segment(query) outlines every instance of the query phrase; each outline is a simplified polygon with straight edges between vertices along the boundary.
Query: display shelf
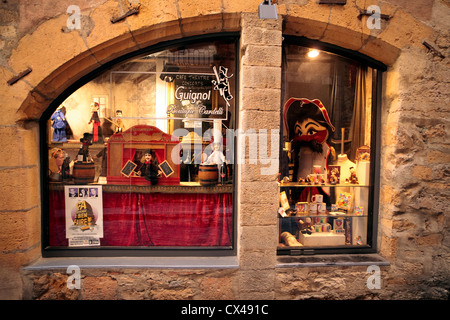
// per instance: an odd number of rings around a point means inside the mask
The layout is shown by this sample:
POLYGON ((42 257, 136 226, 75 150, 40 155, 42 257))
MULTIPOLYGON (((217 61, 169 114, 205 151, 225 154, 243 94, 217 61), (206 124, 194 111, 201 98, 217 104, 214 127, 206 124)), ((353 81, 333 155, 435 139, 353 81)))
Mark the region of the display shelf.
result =
MULTIPOLYGON (((334 248, 367 245, 367 227, 371 212, 366 211, 368 207, 367 196, 370 185, 366 183, 362 184, 343 183, 337 184, 313 184, 294 182, 278 182, 280 194, 280 205, 285 211, 278 211, 277 222, 280 237, 278 248, 289 248, 293 249, 304 248, 334 248), (293 189, 299 189, 329 188, 328 204, 322 200, 322 196, 319 192, 320 200, 313 199, 310 193, 300 201, 296 201, 290 198, 293 194, 293 189), (337 195, 342 194, 345 190, 350 191, 343 194, 352 195, 350 199, 345 195, 343 200, 347 199, 351 203, 344 204, 347 202, 338 203, 337 195), (323 212, 309 211, 312 204, 322 205, 323 212), (286 233, 295 245, 290 245, 286 242, 286 233), (331 207, 330 201, 336 201, 337 209, 331 207), (341 226, 337 226, 337 221, 342 221, 341 226), (348 206, 348 211, 341 211, 348 206), (340 233, 335 232, 337 227, 340 233), (289 204, 289 210, 285 204, 289 204), (281 237, 285 232, 285 238, 281 237)), ((315 210, 320 210, 317 206, 315 210)))
POLYGON ((312 184, 293 182, 288 182, 286 183, 278 183, 278 184, 280 188, 287 187, 334 187, 338 188, 349 187, 369 187, 369 185, 359 184, 343 183, 345 184, 312 184))
MULTIPOLYGON (((153 193, 232 193, 232 184, 218 185, 208 187, 202 186, 198 183, 194 182, 180 182, 179 185, 123 185, 106 184, 92 183, 88 185, 102 185, 103 192, 116 193, 153 193)), ((49 186, 50 190, 55 191, 59 191, 64 190, 64 185, 77 186, 72 181, 67 183, 50 183, 49 186)))
POLYGON ((368 214, 359 215, 351 214, 338 214, 334 215, 330 214, 305 214, 303 215, 296 215, 283 217, 279 215, 278 218, 282 219, 291 218, 305 218, 310 217, 308 218, 317 217, 321 218, 324 217, 329 217, 333 218, 346 217, 357 218, 362 217, 360 218, 367 217, 368 217, 368 214))

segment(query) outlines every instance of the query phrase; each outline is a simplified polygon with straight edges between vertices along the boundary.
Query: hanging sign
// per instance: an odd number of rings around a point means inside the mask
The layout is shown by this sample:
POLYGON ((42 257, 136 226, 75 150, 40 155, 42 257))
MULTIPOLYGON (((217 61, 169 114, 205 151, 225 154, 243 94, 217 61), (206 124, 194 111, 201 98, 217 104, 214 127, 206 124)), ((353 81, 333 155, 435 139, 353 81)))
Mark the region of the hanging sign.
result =
POLYGON ((172 71, 168 72, 112 71, 110 75, 112 101, 110 114, 114 114, 114 110, 120 109, 124 106, 129 106, 122 119, 168 119, 191 120, 203 120, 207 119, 226 120, 228 115, 228 109, 233 98, 232 92, 233 88, 228 80, 233 77, 228 68, 223 66, 213 66, 211 73, 195 73, 172 71), (147 84, 151 90, 155 90, 155 102, 152 95, 144 94, 148 91, 137 86, 135 91, 128 89, 127 94, 123 95, 123 83, 134 83, 141 78, 148 78, 147 84), (134 109, 139 110, 139 114, 132 114, 132 105, 136 105, 134 109), (154 87, 149 86, 155 80, 154 87), (162 113, 155 111, 165 109, 162 113))
POLYGON ((69 246, 93 246, 100 245, 100 238, 103 238, 103 211, 102 190, 102 186, 92 185, 85 185, 83 186, 65 186, 65 210, 66 232, 66 237, 69 241, 69 246))

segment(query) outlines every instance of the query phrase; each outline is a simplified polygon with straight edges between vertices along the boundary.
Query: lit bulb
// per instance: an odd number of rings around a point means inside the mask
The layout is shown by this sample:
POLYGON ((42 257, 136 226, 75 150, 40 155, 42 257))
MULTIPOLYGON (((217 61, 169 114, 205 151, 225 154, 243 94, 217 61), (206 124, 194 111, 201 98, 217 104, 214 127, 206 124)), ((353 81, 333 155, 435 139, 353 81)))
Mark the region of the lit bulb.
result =
POLYGON ((308 57, 310 58, 314 58, 318 56, 319 55, 319 51, 315 49, 313 49, 308 52, 308 57))

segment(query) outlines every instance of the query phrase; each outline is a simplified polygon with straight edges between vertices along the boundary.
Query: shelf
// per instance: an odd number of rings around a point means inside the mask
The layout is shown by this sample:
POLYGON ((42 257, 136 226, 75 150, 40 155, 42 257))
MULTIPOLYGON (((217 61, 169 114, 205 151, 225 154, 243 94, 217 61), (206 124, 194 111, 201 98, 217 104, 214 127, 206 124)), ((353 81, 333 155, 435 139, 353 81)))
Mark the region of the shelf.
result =
POLYGON ((284 187, 343 187, 369 187, 369 185, 357 184, 352 184, 348 183, 342 184, 334 184, 336 185, 328 184, 310 184, 294 182, 289 182, 287 183, 278 183, 279 187, 283 188, 284 187))
POLYGON ((328 217, 334 218, 345 217, 358 217, 356 218, 368 217, 368 215, 366 214, 362 215, 348 214, 338 214, 334 215, 328 214, 322 214, 318 215, 303 215, 291 216, 281 217, 279 214, 278 217, 279 219, 298 218, 305 218, 328 217))
MULTIPOLYGON (((150 185, 150 183, 147 185, 121 185, 107 184, 89 183, 89 185, 102 185, 103 192, 118 193, 128 192, 135 193, 208 193, 232 193, 232 184, 221 185, 219 184, 209 187, 202 186, 198 183, 194 182, 182 182, 178 185, 150 185)), ((49 186, 51 191, 63 191, 65 185, 77 186, 71 182, 67 183, 50 183, 49 186)))

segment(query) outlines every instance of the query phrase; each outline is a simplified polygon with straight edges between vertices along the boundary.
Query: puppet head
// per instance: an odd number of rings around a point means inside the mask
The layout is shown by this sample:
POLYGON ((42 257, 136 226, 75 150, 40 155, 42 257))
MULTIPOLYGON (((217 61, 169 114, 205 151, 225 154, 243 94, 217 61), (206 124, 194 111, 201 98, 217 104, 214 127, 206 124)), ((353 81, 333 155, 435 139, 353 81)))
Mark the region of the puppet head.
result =
POLYGON ((97 102, 92 102, 91 105, 91 112, 97 112, 99 109, 99 103, 97 102))
POLYGON ((312 100, 301 98, 291 98, 285 103, 284 116, 284 123, 288 130, 288 134, 289 140, 295 144, 306 145, 311 147, 314 151, 321 152, 321 145, 328 139, 330 131, 334 131, 335 129, 331 123, 327 112, 321 101, 317 99, 312 100))
POLYGON ((146 162, 149 162, 153 160, 154 158, 154 151, 151 149, 147 149, 149 150, 145 150, 144 154, 144 158, 146 162))
POLYGON ((92 143, 93 135, 89 133, 84 133, 82 138, 80 138, 80 143, 81 141, 83 145, 92 145, 92 143))

